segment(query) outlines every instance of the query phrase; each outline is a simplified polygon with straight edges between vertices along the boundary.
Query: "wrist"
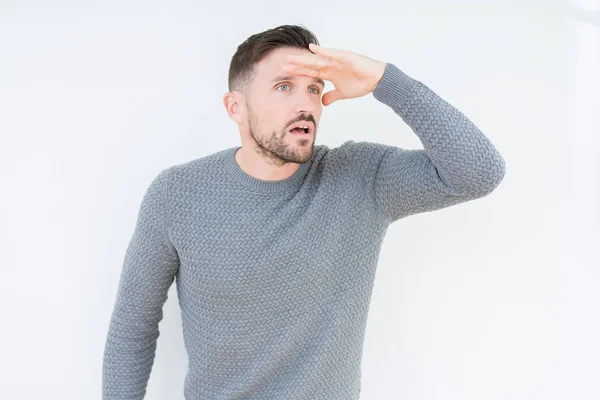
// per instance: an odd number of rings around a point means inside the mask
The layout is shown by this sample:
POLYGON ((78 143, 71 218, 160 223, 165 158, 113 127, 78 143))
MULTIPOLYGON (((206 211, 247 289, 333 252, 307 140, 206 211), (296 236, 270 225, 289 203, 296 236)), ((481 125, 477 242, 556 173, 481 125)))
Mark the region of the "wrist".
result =
POLYGON ((386 62, 380 61, 379 63, 379 67, 378 72, 375 79, 375 83, 370 91, 371 92, 373 92, 383 77, 387 64, 386 62))

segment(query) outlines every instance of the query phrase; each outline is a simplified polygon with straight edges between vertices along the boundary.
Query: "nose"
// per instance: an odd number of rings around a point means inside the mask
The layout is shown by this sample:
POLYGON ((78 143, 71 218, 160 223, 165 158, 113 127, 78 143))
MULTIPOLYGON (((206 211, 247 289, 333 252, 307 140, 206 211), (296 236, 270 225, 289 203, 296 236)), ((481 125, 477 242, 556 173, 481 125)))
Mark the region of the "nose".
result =
POLYGON ((321 101, 314 93, 306 92, 298 94, 296 97, 296 111, 299 113, 305 113, 309 114, 314 113, 316 105, 316 101, 321 101))

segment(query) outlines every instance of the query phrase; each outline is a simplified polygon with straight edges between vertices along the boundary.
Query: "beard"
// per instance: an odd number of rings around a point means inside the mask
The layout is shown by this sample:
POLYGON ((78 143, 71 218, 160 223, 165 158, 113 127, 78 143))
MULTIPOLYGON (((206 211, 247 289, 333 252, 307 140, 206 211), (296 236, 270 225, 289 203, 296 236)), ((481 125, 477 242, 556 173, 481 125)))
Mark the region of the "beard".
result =
POLYGON ((258 124, 253 112, 248 105, 249 117, 248 123, 250 134, 254 140, 261 155, 271 163, 275 165, 284 165, 288 163, 293 163, 302 164, 307 162, 311 159, 314 149, 314 141, 311 139, 316 136, 316 130, 313 136, 305 138, 299 139, 295 137, 287 138, 292 135, 289 131, 289 125, 279 131, 273 131, 269 134, 260 132, 258 124))

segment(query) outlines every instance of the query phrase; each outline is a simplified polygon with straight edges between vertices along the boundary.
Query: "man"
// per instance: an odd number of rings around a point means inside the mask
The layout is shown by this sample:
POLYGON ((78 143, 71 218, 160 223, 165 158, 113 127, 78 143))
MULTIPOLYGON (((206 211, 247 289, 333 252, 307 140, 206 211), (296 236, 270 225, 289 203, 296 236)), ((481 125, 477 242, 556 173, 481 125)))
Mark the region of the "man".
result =
POLYGON ((284 25, 252 36, 239 46, 230 66, 229 91, 223 98, 228 115, 238 124, 243 145, 162 170, 152 181, 142 201, 135 230, 127 249, 104 354, 103 399, 143 399, 152 367, 162 311, 169 287, 176 278, 189 366, 185 381, 185 399, 303 399, 346 400, 359 398, 362 348, 369 303, 381 243, 390 224, 409 215, 437 210, 485 196, 496 188, 505 174, 504 160, 484 134, 466 117, 420 82, 403 73, 397 66, 348 51, 320 47, 315 36, 303 27, 284 25), (409 125, 422 142, 425 149, 407 150, 379 143, 347 141, 337 148, 314 145, 323 108, 337 101, 370 94, 389 107, 409 125), (324 80, 332 81, 336 90, 323 94, 324 80))

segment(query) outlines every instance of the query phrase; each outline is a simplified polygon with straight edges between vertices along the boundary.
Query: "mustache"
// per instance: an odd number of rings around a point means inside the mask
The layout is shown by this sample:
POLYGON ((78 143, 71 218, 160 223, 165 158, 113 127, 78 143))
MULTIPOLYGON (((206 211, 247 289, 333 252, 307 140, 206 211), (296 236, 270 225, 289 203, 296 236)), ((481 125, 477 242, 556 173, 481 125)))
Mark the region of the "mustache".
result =
POLYGON ((288 124, 288 126, 290 126, 298 122, 302 121, 306 121, 311 122, 316 126, 316 122, 312 116, 304 116, 300 118, 295 120, 288 124))

